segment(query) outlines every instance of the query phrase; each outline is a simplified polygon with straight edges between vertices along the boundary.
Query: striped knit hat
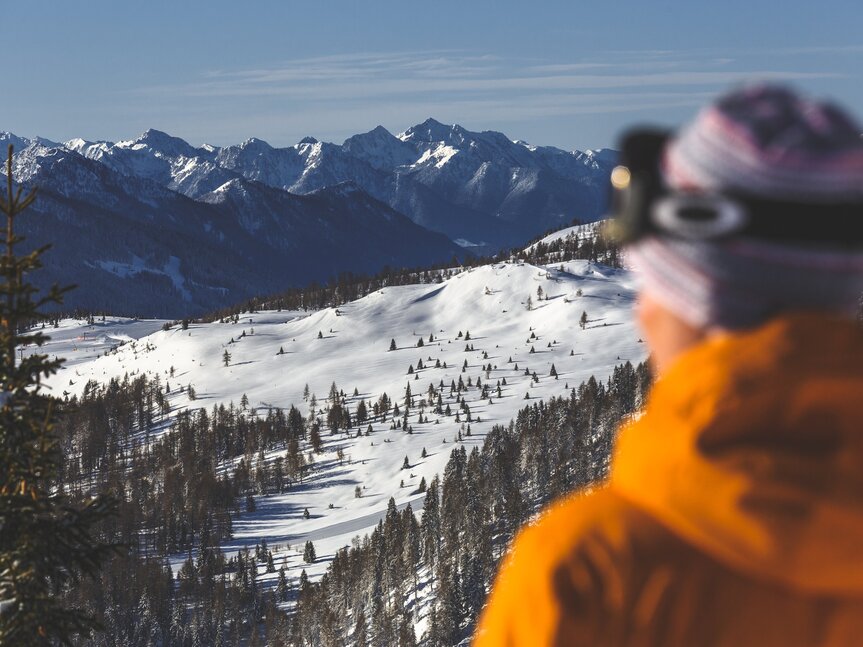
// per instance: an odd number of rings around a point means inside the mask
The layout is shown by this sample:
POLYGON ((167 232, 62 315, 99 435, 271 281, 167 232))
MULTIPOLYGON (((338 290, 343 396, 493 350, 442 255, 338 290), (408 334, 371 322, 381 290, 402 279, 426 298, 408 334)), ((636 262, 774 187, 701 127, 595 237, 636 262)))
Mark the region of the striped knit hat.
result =
MULTIPOLYGON (((755 85, 732 91, 701 111, 692 123, 682 129, 667 145, 662 162, 663 179, 672 190, 735 193, 770 199, 812 203, 863 200, 863 130, 846 114, 835 106, 809 100, 784 87, 773 85, 755 85)), ((686 240, 656 235, 639 240, 627 248, 628 258, 642 279, 642 289, 695 327, 742 328, 755 326, 783 311, 808 310, 854 313, 863 288, 863 251, 740 238, 717 241, 686 240)), ((812 228, 820 226, 813 218, 812 228)))

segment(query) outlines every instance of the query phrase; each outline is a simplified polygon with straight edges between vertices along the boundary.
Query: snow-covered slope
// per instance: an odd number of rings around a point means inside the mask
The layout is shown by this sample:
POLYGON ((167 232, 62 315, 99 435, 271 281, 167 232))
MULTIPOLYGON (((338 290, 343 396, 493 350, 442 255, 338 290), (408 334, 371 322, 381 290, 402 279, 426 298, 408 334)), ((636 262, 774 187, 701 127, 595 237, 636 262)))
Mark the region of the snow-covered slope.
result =
POLYGON ((561 229, 551 233, 545 236, 538 241, 525 248, 525 252, 529 253, 535 249, 539 244, 543 244, 547 245, 557 241, 562 241, 570 239, 581 240, 587 238, 594 238, 597 234, 599 229, 602 225, 602 220, 598 222, 572 226, 561 229))
POLYGON ((472 414, 467 445, 479 444, 493 424, 506 424, 524 405, 565 393, 592 375, 604 380, 618 362, 643 360, 646 352, 632 321, 632 276, 627 272, 575 260, 548 268, 507 262, 464 271, 439 283, 385 288, 339 308, 312 312, 261 312, 243 315, 237 323, 191 324, 188 329, 162 330, 162 321, 98 320, 92 324, 64 320, 42 352, 69 358, 64 369, 47 383, 58 394, 80 394, 88 380, 104 381, 127 374, 155 374, 170 385, 173 414, 182 409, 240 402, 244 393, 257 412, 294 405, 309 414, 309 402, 302 397, 306 383, 322 408, 333 381, 345 393, 352 412, 360 399, 375 402, 384 391, 403 407, 406 385, 410 385, 416 413, 430 385, 444 383, 444 404, 451 407, 453 416, 437 416, 427 404, 422 425, 412 416, 412 434, 377 422, 369 436, 325 435, 326 448, 304 487, 257 499, 257 512, 243 515, 234 523, 234 539, 224 547, 228 551, 266 539, 279 561, 285 556, 295 578, 304 567, 313 578, 319 576, 336 550, 376 524, 391 497, 418 510, 423 502, 416 486, 442 471, 459 432, 468 432, 463 416, 457 423, 455 396, 447 396, 451 382, 472 383, 464 396, 472 414), (312 566, 302 563, 298 550, 307 539, 314 540, 320 561, 312 566), (198 396, 193 402, 178 388, 192 384, 198 396), (491 403, 476 386, 478 379, 489 386, 491 403), (583 311, 589 320, 584 330, 577 323, 583 311), (229 367, 222 362, 225 349, 232 355, 229 367), (310 519, 303 519, 302 509, 309 508, 310 519), (401 469, 406 455, 411 468, 401 469), (393 338, 398 350, 388 351, 393 338), (536 298, 540 286, 546 299, 536 298), (559 377, 549 376, 553 364, 559 377), (529 296, 534 308, 525 308, 529 296))

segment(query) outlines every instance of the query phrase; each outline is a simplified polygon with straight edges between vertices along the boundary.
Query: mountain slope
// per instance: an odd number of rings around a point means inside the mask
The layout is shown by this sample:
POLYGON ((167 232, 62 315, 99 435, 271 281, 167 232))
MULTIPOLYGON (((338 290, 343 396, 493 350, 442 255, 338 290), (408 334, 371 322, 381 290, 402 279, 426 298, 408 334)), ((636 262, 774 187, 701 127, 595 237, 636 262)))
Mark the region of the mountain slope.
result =
POLYGON ((39 198, 20 225, 29 247, 61 241, 45 258, 46 267, 38 278, 42 285, 75 283, 87 287, 68 294, 65 307, 175 317, 188 316, 234 303, 249 297, 330 278, 342 271, 375 272, 387 265, 398 267, 430 264, 451 258, 461 250, 443 236, 426 230, 352 186, 340 185, 325 188, 304 197, 235 176, 194 200, 161 185, 156 171, 147 176, 129 175, 66 148, 50 148, 33 141, 15 156, 15 177, 39 188, 39 198))

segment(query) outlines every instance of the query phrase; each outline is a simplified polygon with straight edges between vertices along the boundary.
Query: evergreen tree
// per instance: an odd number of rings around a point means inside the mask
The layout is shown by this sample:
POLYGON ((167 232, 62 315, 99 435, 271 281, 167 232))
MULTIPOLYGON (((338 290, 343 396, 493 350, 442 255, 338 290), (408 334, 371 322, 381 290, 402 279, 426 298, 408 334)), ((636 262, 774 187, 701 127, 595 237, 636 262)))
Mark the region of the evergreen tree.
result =
POLYGON ((311 424, 309 435, 313 450, 316 453, 321 453, 323 449, 323 445, 322 440, 320 433, 320 425, 317 421, 311 424))
POLYGON ((224 350, 222 358, 225 367, 228 367, 230 363, 231 359, 231 355, 227 349, 224 350))
POLYGON ((357 406, 355 414, 355 419, 358 426, 364 424, 368 418, 368 411, 367 406, 364 400, 360 400, 357 406))
POLYGON ((278 581, 276 589, 277 598, 282 602, 287 602, 288 596, 288 587, 285 570, 284 566, 281 566, 279 570, 278 581))
POLYGON ((397 348, 396 343, 394 339, 391 339, 391 342, 389 347, 389 351, 393 351, 397 350, 397 348))
POLYGON ((305 569, 302 569, 299 580, 299 587, 301 592, 305 591, 309 585, 308 577, 305 569))
POLYGON ((266 568, 266 573, 275 573, 275 568, 271 551, 267 551, 266 568))
POLYGON ((361 607, 357 614, 357 618, 353 636, 353 639, 355 647, 367 647, 368 643, 367 634, 367 629, 365 615, 363 608, 361 607))
POLYGON ((458 570, 455 566, 448 565, 446 562, 442 562, 442 568, 438 569, 440 573, 440 578, 437 597, 435 603, 437 610, 437 619, 440 645, 454 645, 458 644, 461 636, 460 625, 463 614, 463 607, 460 594, 461 585, 458 570))
POLYGON ((316 560, 316 554, 314 546, 311 541, 307 541, 304 548, 303 558, 304 562, 309 563, 314 563, 316 560))
POLYGON ((39 308, 50 303, 60 303, 65 290, 54 286, 44 296, 34 299, 37 289, 26 281, 27 275, 41 267, 41 257, 48 247, 43 247, 23 256, 16 256, 16 247, 23 239, 14 232, 18 216, 35 200, 35 191, 22 198, 22 188, 13 189, 12 148, 10 144, 7 162, 7 200, 0 199, 0 209, 6 218, 4 235, 5 253, 0 261, 0 434, 0 606, 0 645, 45 645, 70 642, 74 635, 88 635, 97 623, 83 609, 67 607, 57 593, 85 576, 94 576, 112 549, 95 536, 95 525, 110 515, 115 505, 110 498, 98 497, 81 504, 70 501, 55 484, 61 467, 61 449, 54 429, 58 421, 58 401, 42 393, 41 380, 55 373, 62 363, 38 352, 15 362, 16 347, 26 344, 42 346, 48 338, 39 332, 23 334, 25 325, 40 318, 39 308))

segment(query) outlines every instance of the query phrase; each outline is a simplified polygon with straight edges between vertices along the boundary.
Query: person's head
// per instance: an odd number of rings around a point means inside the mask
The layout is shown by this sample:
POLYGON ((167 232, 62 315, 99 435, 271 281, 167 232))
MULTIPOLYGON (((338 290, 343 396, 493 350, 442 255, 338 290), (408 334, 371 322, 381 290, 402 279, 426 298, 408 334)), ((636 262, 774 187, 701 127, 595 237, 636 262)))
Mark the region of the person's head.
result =
POLYGON ((613 171, 615 223, 626 244, 627 258, 641 279, 639 319, 660 372, 682 351, 716 331, 734 331, 755 327, 780 314, 796 311, 854 314, 863 287, 863 131, 845 112, 830 104, 816 102, 779 85, 755 85, 732 91, 702 110, 693 121, 671 137, 655 131, 634 132, 623 140, 621 165, 613 171))

